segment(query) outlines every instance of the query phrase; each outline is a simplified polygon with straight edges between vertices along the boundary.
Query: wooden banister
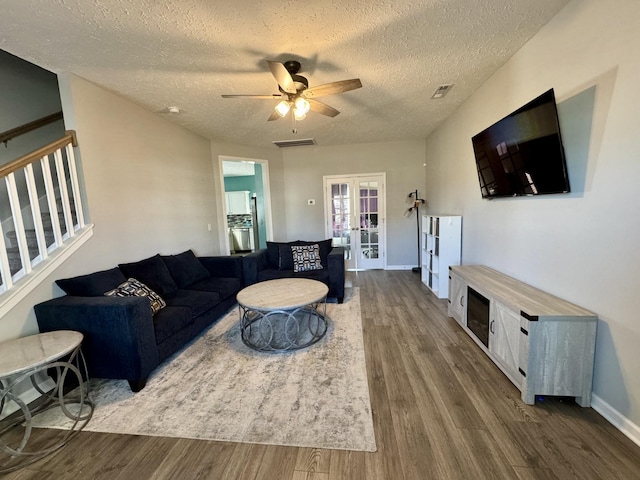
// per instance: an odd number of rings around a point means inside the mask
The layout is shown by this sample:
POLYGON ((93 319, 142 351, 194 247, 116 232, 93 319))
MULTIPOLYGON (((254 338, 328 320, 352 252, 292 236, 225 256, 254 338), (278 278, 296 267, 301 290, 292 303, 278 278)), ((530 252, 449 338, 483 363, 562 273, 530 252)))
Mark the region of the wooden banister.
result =
POLYGON ((61 111, 55 113, 6 131, 0 134, 0 142, 5 143, 12 139, 29 132, 53 122, 63 119, 63 113, 61 111))
POLYGON ((0 178, 2 178, 9 174, 18 170, 33 162, 38 160, 45 156, 50 154, 63 147, 69 144, 77 147, 77 141, 75 131, 70 130, 65 132, 65 136, 51 143, 23 156, 7 164, 0 166, 0 178))

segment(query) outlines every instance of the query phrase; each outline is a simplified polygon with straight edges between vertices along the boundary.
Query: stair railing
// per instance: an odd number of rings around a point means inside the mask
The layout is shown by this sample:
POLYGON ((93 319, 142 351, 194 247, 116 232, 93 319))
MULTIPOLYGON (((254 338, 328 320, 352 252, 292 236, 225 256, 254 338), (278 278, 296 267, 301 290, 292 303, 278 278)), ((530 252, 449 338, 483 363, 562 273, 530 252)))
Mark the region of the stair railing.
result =
POLYGON ((7 243, 2 223, 0 221, 0 274, 2 282, 0 286, 0 294, 11 289, 15 282, 32 271, 35 266, 46 259, 56 250, 62 247, 66 241, 73 238, 85 225, 73 147, 77 146, 75 132, 69 130, 62 138, 18 159, 0 167, 0 178, 4 178, 10 206, 21 268, 16 271, 16 267, 10 265, 7 243), (27 230, 24 224, 23 213, 30 208, 37 245, 37 254, 32 257, 27 239, 27 230), (37 162, 41 163, 42 179, 48 212, 43 212, 40 204, 42 192, 38 192, 33 166, 37 162), (43 215, 47 221, 50 220, 53 237, 51 244, 47 245, 43 215), (21 205, 20 192, 24 193, 25 187, 28 194, 28 205, 21 205), (22 179, 20 172, 24 172, 24 184, 16 180, 16 174, 22 179))

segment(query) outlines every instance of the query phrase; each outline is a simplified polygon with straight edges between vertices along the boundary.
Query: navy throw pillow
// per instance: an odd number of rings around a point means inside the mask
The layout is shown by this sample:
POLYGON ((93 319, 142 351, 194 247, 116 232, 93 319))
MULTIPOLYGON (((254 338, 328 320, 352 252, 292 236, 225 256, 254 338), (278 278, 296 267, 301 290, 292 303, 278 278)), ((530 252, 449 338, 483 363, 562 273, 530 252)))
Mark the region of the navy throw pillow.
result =
POLYGON ((294 266, 292 247, 293 243, 279 244, 279 253, 278 270, 293 270, 294 266))
POLYGON ((117 287, 122 283, 126 281, 126 276, 115 266, 114 268, 85 275, 64 279, 59 279, 54 282, 68 295, 75 296, 102 296, 107 292, 117 287))
POLYGON ((288 243, 278 242, 274 242, 266 241, 267 249, 267 264, 270 268, 275 269, 279 269, 279 261, 280 255, 279 251, 280 245, 288 245, 288 243))
POLYGON ((166 265, 159 254, 152 257, 136 262, 118 265, 126 278, 135 278, 146 285, 162 297, 177 290, 178 286, 172 277, 166 265))
POLYGON ((162 256, 162 259, 166 265, 172 277, 175 281, 179 288, 184 288, 194 283, 210 277, 210 272, 206 269, 195 255, 192 250, 188 250, 176 255, 162 256))

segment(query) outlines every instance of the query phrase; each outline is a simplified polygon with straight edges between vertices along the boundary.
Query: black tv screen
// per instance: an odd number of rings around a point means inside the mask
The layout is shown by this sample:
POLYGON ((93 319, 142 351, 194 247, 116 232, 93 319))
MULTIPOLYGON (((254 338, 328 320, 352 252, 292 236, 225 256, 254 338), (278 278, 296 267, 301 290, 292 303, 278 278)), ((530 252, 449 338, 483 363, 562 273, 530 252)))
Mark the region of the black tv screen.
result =
POLYGON ((556 106, 554 91, 551 89, 473 137, 472 141, 481 190, 482 198, 487 198, 564 193, 568 193, 570 189, 556 106))

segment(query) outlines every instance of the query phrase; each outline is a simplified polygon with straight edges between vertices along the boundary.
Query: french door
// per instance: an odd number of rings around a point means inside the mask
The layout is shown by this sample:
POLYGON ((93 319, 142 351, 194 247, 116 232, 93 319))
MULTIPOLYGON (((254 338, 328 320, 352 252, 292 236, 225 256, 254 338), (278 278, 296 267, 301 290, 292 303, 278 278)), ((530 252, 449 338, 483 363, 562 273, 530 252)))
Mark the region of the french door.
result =
POLYGON ((326 234, 332 238, 334 246, 343 246, 345 250, 345 268, 351 270, 382 269, 385 265, 385 243, 386 239, 385 228, 385 173, 376 174, 341 176, 324 176, 325 198, 325 216, 326 234))

